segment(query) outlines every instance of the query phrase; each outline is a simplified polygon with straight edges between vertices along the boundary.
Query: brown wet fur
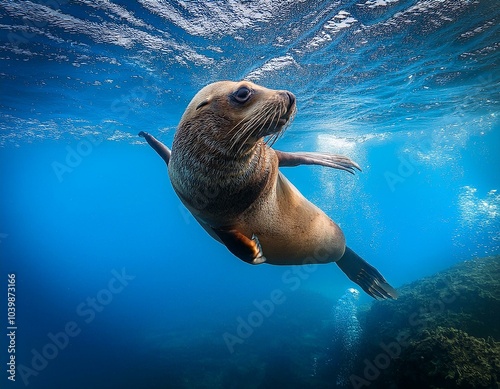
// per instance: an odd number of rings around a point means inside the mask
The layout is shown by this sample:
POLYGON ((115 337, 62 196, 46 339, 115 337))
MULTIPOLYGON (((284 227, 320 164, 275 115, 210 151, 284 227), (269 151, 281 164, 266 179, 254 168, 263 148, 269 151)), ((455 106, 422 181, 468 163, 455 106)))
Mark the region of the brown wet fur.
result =
POLYGON ((345 249, 345 238, 339 227, 322 211, 306 199, 280 172, 276 152, 263 140, 269 135, 271 143, 276 140, 293 118, 295 111, 295 100, 292 94, 285 91, 271 90, 246 81, 238 82, 223 81, 206 86, 194 97, 184 113, 174 139, 168 170, 173 187, 183 202, 207 231, 218 240, 211 228, 229 227, 237 229, 249 238, 254 234, 258 237, 267 263, 280 265, 338 261, 345 249), (233 96, 242 86, 252 90, 251 98, 244 104, 235 103, 233 96))

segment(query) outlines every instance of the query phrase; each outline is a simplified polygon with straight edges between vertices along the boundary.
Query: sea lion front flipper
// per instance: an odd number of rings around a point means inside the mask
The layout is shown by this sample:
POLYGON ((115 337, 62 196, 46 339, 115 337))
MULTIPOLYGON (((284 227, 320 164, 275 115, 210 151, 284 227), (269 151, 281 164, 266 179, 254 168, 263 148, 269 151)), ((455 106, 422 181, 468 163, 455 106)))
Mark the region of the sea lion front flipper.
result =
POLYGON ((142 131, 137 134, 141 137, 144 137, 147 142, 162 158, 166 163, 168 165, 170 158, 171 154, 171 150, 158 140, 147 132, 142 131))
POLYGON ((341 259, 336 262, 342 271, 353 281, 360 286, 368 294, 378 300, 387 299, 397 299, 398 295, 397 291, 387 283, 385 279, 378 270, 366 262, 347 246, 345 252, 341 259))
POLYGON ((318 165, 343 170, 353 174, 355 173, 355 169, 361 171, 360 166, 349 158, 344 156, 326 153, 310 152, 295 152, 293 153, 274 150, 279 158, 279 167, 290 167, 302 165, 318 165))
POLYGON ((228 248, 231 253, 247 263, 258 264, 265 262, 266 258, 264 257, 260 243, 256 235, 253 235, 251 240, 239 231, 235 229, 229 229, 221 228, 219 229, 213 228, 213 230, 220 239, 224 245, 228 248))

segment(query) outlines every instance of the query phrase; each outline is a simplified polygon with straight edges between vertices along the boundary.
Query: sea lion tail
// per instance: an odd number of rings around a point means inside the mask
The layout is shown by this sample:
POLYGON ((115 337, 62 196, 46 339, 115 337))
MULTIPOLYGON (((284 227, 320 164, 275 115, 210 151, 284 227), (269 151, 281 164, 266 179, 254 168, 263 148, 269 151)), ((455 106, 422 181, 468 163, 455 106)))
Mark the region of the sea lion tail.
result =
POLYGON ((378 300, 389 299, 397 299, 398 295, 397 291, 391 286, 387 282, 378 270, 369 264, 347 246, 344 255, 336 262, 340 269, 353 281, 357 284, 368 294, 378 300))

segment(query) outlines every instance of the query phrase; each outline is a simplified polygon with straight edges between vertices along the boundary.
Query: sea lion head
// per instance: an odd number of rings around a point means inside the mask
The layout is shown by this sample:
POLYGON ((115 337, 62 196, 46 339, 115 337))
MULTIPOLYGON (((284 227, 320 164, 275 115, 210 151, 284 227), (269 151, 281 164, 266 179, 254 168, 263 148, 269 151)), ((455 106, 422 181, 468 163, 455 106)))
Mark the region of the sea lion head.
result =
POLYGON ((282 90, 271 90, 248 81, 233 82, 229 81, 219 81, 206 86, 197 93, 188 106, 180 122, 176 137, 186 140, 207 143, 216 149, 223 150, 235 156, 250 149, 260 140, 270 135, 269 142, 274 142, 293 118, 296 108, 296 100, 294 95, 290 92, 282 90))
POLYGON ((269 182, 273 171, 272 164, 272 153, 268 153, 262 138, 269 136, 268 143, 275 141, 291 121, 296 109, 295 96, 288 91, 271 90, 246 81, 237 82, 223 81, 208 85, 198 92, 185 110, 176 132, 172 147, 172 153, 168 167, 169 175, 175 190, 186 206, 210 225, 224 225, 247 209, 260 195, 269 182))

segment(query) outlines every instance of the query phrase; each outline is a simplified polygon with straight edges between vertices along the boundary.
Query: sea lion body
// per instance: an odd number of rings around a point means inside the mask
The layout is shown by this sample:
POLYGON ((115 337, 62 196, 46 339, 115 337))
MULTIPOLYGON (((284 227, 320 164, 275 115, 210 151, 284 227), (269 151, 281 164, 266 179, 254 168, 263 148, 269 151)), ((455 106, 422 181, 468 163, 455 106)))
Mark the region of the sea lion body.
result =
POLYGON ((237 228, 242 230, 248 236, 255 234, 259 238, 267 263, 278 265, 301 265, 305 264, 333 262, 341 258, 345 250, 345 240, 343 232, 327 215, 303 196, 278 170, 278 164, 276 159, 276 177, 270 178, 271 185, 268 193, 260 197, 258 201, 243 214, 237 228))
POLYGON ((395 298, 397 294, 376 269, 369 265, 346 246, 343 232, 327 215, 303 196, 279 170, 279 166, 296 166, 302 164, 314 164, 345 170, 352 173, 360 167, 347 157, 317 153, 287 153, 275 150, 264 141, 265 136, 275 141, 296 112, 295 96, 287 91, 271 90, 246 81, 238 82, 223 81, 208 85, 196 94, 181 118, 171 150, 147 133, 140 133, 167 163, 171 182, 180 199, 210 235, 224 244, 235 255, 246 262, 254 264, 265 262, 276 265, 297 265, 336 262, 343 271, 375 298, 395 298))
MULTIPOLYGON (((309 263, 330 262, 338 260, 343 255, 345 248, 345 240, 341 229, 322 211, 303 196, 278 170, 278 161, 276 155, 273 159, 273 174, 269 175, 268 183, 254 203, 238 215, 229 219, 221 209, 221 217, 216 217, 211 213, 205 217, 203 212, 198 208, 194 208, 189 204, 184 203, 205 229, 215 238, 220 240, 212 231, 212 227, 221 227, 229 225, 249 237, 256 235, 259 239, 267 264, 282 265, 301 265, 309 263)), ((229 214, 236 214, 235 210, 229 214)))
POLYGON ((271 90, 249 83, 220 82, 208 86, 197 94, 184 113, 174 140, 168 170, 173 187, 184 203, 206 230, 215 237, 211 230, 230 226, 248 237, 257 235, 268 264, 301 265, 306 261, 321 260, 329 262, 338 260, 344 254, 345 240, 342 231, 327 215, 306 199, 284 176, 279 170, 279 161, 276 152, 264 142, 262 137, 254 136, 246 147, 232 144, 231 129, 247 117, 256 117, 265 107, 267 101, 285 106, 280 111, 287 120, 295 110, 295 97, 288 92, 271 90), (230 95, 243 86, 251 88, 255 100, 251 107, 246 106, 243 111, 231 102, 230 95), (209 103, 197 109, 204 101, 209 103))

